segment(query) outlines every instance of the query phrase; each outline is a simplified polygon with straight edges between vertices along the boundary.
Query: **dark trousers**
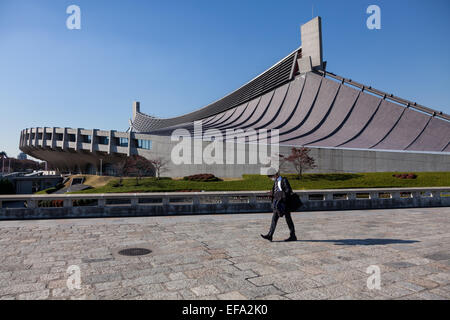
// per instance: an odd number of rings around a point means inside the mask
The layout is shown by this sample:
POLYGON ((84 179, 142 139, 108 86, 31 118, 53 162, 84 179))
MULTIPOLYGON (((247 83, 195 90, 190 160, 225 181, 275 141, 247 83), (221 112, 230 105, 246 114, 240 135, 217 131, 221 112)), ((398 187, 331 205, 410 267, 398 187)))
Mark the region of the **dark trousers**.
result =
MULTIPOLYGON (((291 217, 291 213, 289 212, 288 212, 284 214, 286 221, 290 231, 290 235, 291 237, 295 236, 295 229, 294 224, 291 217)), ((268 235, 272 237, 275 231, 279 216, 277 212, 274 212, 272 219, 272 221, 269 233, 268 235)))

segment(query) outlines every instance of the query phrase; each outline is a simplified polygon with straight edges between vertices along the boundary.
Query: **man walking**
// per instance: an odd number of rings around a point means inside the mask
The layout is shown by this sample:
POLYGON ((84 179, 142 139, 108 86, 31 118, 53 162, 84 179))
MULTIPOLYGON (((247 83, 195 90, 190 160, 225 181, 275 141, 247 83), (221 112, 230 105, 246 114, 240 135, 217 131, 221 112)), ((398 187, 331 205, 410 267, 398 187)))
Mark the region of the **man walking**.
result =
POLYGON ((291 217, 291 213, 289 208, 287 204, 287 199, 293 192, 288 180, 284 177, 281 177, 279 173, 275 170, 274 170, 268 174, 269 178, 274 181, 274 183, 271 192, 271 198, 273 206, 273 214, 272 221, 269 233, 266 235, 260 235, 265 239, 272 241, 273 235, 275 231, 277 223, 279 218, 285 216, 286 221, 290 231, 290 237, 284 241, 297 241, 294 224, 291 217))

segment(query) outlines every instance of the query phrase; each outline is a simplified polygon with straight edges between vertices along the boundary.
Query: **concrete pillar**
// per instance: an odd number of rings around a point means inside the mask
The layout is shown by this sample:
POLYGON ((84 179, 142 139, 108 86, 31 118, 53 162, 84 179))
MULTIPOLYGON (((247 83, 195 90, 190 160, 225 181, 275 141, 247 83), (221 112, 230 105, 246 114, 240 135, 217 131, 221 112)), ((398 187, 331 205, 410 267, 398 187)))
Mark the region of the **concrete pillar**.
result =
POLYGON ((36 126, 35 131, 34 146, 37 147, 38 145, 38 126, 37 128, 36 126))
POLYGON ((45 127, 44 128, 43 139, 44 139, 43 143, 43 147, 51 147, 52 143, 52 138, 48 139, 47 138, 47 133, 51 133, 51 128, 45 127))
POLYGON ((63 203, 63 207, 71 207, 69 208, 73 207, 73 203, 72 199, 68 198, 70 199, 64 199, 63 203))
POLYGON ((68 144, 67 140, 68 140, 67 128, 65 128, 64 127, 63 132, 62 149, 65 150, 68 148, 68 144))
POLYGON ((192 197, 193 205, 196 206, 200 205, 200 199, 197 195, 193 195, 192 197))
POLYGON ((323 69, 323 56, 322 41, 321 18, 317 17, 308 22, 301 26, 302 55, 302 58, 311 57, 311 63, 312 67, 319 69, 323 69))
POLYGON ((94 152, 94 145, 95 141, 96 129, 92 129, 91 140, 90 152, 94 152))
POLYGON ((131 155, 131 151, 132 139, 134 135, 133 133, 132 135, 131 129, 128 133, 128 141, 127 156, 130 156, 131 155))
POLYGON ((31 129, 27 129, 28 135, 29 135, 28 138, 28 146, 32 146, 32 129, 30 128, 31 129))
POLYGON ((78 151, 79 147, 80 137, 80 128, 78 128, 76 129, 75 142, 75 151, 78 151))
POLYGON ((44 148, 46 145, 46 127, 43 127, 42 138, 42 147, 44 148))
POLYGON ((298 59, 297 61, 299 68, 300 73, 305 73, 309 72, 313 70, 311 59, 311 57, 309 56, 298 59))
POLYGON ((304 193, 300 193, 299 196, 302 202, 305 203, 309 201, 309 199, 308 194, 304 193))
POLYGON ((229 202, 229 198, 228 195, 223 195, 219 198, 221 198, 222 205, 227 206, 228 206, 229 202))
POLYGON ((132 117, 132 121, 134 121, 136 116, 136 114, 140 112, 140 102, 136 101, 134 101, 133 104, 132 117))
POLYGON ((112 134, 112 130, 110 130, 108 134, 108 154, 111 154, 112 148, 112 140, 113 136, 112 134))
POLYGON ((32 199, 28 199, 27 202, 27 208, 36 208, 37 206, 37 201, 32 199))
POLYGON ((98 207, 102 208, 105 207, 106 203, 106 199, 98 199, 98 207))
POLYGON ((54 127, 52 127, 51 134, 52 135, 51 138, 51 147, 52 149, 56 148, 56 128, 54 127))

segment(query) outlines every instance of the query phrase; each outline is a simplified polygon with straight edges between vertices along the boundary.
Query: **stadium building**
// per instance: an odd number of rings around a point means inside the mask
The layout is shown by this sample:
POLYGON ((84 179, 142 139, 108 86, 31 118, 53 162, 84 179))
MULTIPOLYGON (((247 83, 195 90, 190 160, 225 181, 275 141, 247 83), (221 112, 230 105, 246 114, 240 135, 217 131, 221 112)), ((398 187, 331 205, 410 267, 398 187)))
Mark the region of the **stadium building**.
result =
POLYGON ((310 172, 375 172, 398 171, 450 171, 450 116, 440 112, 326 71, 322 48, 321 19, 318 17, 301 26, 302 46, 290 53, 273 66, 243 86, 219 100, 193 112, 173 118, 163 119, 141 113, 140 102, 134 102, 130 128, 127 132, 109 131, 94 129, 46 127, 23 129, 20 138, 20 149, 28 155, 46 161, 61 171, 70 172, 114 174, 114 164, 127 156, 138 154, 149 159, 161 158, 169 161, 166 176, 184 176, 197 173, 211 173, 221 177, 238 177, 246 173, 260 174, 262 168, 272 165, 260 161, 254 162, 255 145, 266 145, 269 156, 276 153, 289 154, 291 147, 309 147, 318 167, 310 172), (227 143, 219 144, 230 130, 236 133, 227 143), (179 157, 185 159, 180 164, 179 157), (192 147, 188 152, 186 146, 192 147), (179 146, 183 142, 184 149, 179 146))

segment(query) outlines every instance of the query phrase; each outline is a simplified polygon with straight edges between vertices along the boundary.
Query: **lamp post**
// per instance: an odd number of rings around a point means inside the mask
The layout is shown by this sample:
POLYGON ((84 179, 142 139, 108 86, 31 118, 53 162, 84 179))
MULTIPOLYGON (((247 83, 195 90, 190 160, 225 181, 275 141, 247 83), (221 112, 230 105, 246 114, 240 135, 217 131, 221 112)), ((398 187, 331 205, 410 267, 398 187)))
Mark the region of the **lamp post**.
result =
POLYGON ((100 159, 100 176, 102 176, 102 159, 100 159))

